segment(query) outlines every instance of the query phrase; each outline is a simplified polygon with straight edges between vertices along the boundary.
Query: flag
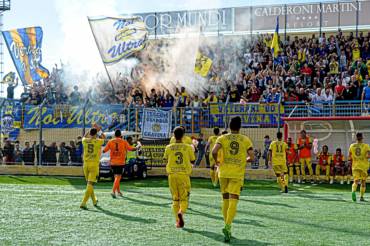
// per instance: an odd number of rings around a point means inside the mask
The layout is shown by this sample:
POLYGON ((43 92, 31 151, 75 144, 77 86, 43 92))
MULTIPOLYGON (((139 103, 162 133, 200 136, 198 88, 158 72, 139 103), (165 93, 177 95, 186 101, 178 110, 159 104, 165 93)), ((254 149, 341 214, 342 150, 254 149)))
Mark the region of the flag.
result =
POLYGON ((49 71, 41 65, 42 59, 42 54, 41 50, 43 34, 41 27, 29 27, 27 28, 15 29, 2 32, 7 47, 17 71, 20 79, 24 85, 32 85, 35 81, 39 81, 49 76, 49 71))
POLYGON ((14 72, 10 72, 8 73, 4 76, 2 81, 0 83, 8 84, 9 83, 13 83, 15 79, 15 74, 14 72))
POLYGON ((271 43, 271 48, 273 56, 273 57, 277 57, 278 53, 280 49, 279 48, 279 39, 278 35, 279 29, 279 17, 277 17, 277 22, 275 32, 273 36, 272 45, 271 43))
POLYGON ((206 77, 208 74, 212 65, 212 61, 213 62, 211 59, 200 52, 198 50, 196 57, 194 72, 204 77, 206 77))
POLYGON ((99 51, 104 64, 113 64, 120 61, 120 60, 128 57, 134 53, 143 49, 149 36, 144 22, 138 17, 89 17, 88 20, 99 51))

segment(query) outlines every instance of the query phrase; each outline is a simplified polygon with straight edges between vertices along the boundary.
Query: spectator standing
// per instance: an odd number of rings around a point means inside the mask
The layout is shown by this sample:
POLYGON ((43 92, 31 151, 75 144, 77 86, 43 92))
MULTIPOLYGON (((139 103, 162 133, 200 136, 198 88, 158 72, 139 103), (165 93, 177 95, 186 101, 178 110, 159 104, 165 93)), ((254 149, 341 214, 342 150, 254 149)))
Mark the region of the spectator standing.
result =
MULTIPOLYGON (((41 158, 41 165, 44 165, 45 163, 46 157, 45 159, 46 152, 46 148, 44 140, 42 140, 41 145, 41 149, 42 153, 41 158)), ((38 145, 40 144, 36 145, 36 150, 37 164, 39 164, 39 153, 40 145, 38 145)))
POLYGON ((68 146, 66 147, 69 152, 70 160, 72 165, 78 165, 77 154, 77 149, 74 141, 70 141, 70 146, 68 146))
POLYGON ((30 147, 30 143, 29 142, 25 142, 25 148, 23 150, 23 160, 25 165, 34 165, 35 155, 34 146, 30 147))
POLYGON ((70 103, 73 105, 78 105, 81 101, 81 95, 79 91, 79 87, 77 85, 72 88, 75 89, 71 93, 69 97, 70 103))
POLYGON ((3 153, 4 163, 7 164, 14 164, 15 160, 14 151, 14 146, 9 139, 6 139, 5 144, 3 148, 3 153))
POLYGON ((204 137, 202 133, 200 133, 198 138, 197 141, 198 142, 197 147, 198 152, 197 155, 197 159, 195 165, 196 167, 200 167, 199 166, 202 160, 205 155, 205 148, 207 143, 208 142, 204 140, 204 137))
POLYGON ((80 165, 82 165, 82 159, 83 151, 82 138, 83 137, 79 136, 78 135, 76 145, 76 149, 77 163, 80 165))
POLYGON ((12 81, 8 84, 7 91, 7 99, 14 99, 14 91, 15 89, 18 85, 18 78, 16 78, 16 82, 14 85, 14 81, 12 81))
POLYGON ((69 152, 66 146, 65 142, 63 142, 60 144, 59 151, 59 161, 60 165, 64 166, 67 165, 68 165, 69 159, 69 152))
POLYGON ((268 161, 269 163, 268 156, 269 150, 271 142, 272 142, 270 138, 269 139, 269 135, 266 135, 264 138, 264 149, 263 156, 262 156, 265 161, 265 169, 268 169, 269 167, 268 161))
POLYGON ((46 151, 45 155, 46 157, 46 161, 47 165, 50 165, 55 166, 57 162, 57 155, 58 149, 56 143, 57 142, 53 142, 50 146, 46 147, 46 151))
POLYGON ((23 153, 23 151, 20 146, 19 142, 16 142, 15 146, 14 155, 14 160, 16 164, 22 164, 23 158, 22 159, 23 153))

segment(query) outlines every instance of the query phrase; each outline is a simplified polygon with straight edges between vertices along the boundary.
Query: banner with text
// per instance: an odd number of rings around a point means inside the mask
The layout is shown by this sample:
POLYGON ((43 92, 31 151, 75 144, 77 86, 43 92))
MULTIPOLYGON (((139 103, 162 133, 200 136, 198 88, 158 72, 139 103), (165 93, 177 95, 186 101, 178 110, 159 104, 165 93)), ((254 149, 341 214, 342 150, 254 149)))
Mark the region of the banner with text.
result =
MULTIPOLYGON (((240 116, 242 119, 242 126, 277 126, 279 117, 279 105, 275 103, 269 104, 264 104, 254 103, 252 104, 228 104, 225 108, 225 104, 212 104, 210 107, 210 121, 211 125, 218 126, 223 126, 227 120, 234 116, 240 116)), ((284 113, 284 109, 283 105, 280 105, 280 114, 283 115, 284 113)), ((282 120, 280 122, 282 125, 282 120)))
POLYGON ((128 57, 134 53, 143 49, 146 42, 148 33, 144 24, 138 17, 124 18, 126 17, 90 17, 89 20, 90 26, 103 61, 106 64, 111 64, 120 61, 120 60, 128 57))
MULTIPOLYGON (((52 107, 43 107, 42 112, 43 128, 83 128, 83 106, 56 105, 52 107)), ((86 127, 90 127, 92 123, 96 123, 103 126, 103 129, 107 127, 111 124, 116 120, 120 119, 120 115, 123 109, 121 105, 94 105, 87 108, 85 114, 85 119, 86 127)), ((24 112, 24 129, 34 129, 39 127, 39 123, 40 121, 38 116, 39 112, 39 106, 32 106, 26 105, 24 112)))
POLYGON ((143 118, 142 125, 143 123, 142 132, 143 139, 166 139, 170 138, 170 134, 172 127, 172 111, 168 110, 168 111, 158 109, 150 108, 145 108, 143 111, 143 118))
POLYGON ((143 145, 142 150, 143 151, 143 155, 146 159, 146 165, 151 166, 163 166, 167 163, 164 163, 163 159, 166 146, 167 145, 143 145))

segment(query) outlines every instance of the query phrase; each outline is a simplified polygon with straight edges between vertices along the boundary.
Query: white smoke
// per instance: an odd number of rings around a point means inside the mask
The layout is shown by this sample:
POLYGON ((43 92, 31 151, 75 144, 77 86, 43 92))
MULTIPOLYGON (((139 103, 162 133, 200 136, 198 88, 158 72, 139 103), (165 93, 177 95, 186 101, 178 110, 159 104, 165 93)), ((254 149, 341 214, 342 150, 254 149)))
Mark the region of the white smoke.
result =
MULTIPOLYGON (((108 79, 93 36, 87 20, 87 16, 112 15, 119 15, 118 6, 118 0, 104 0, 103 4, 101 0, 55 0, 60 24, 64 39, 60 43, 60 47, 62 55, 61 59, 63 63, 65 72, 63 80, 68 84, 77 84, 81 87, 86 90, 104 76, 106 80, 108 79)), ((148 92, 151 88, 168 89, 173 91, 175 86, 178 87, 184 86, 189 92, 198 93, 204 90, 205 86, 206 80, 198 75, 194 74, 194 68, 196 53, 198 49, 199 39, 199 35, 187 35, 191 32, 185 28, 180 31, 180 35, 186 38, 172 39, 168 45, 157 54, 148 54, 164 64, 163 69, 159 71, 155 71, 150 68, 144 69, 144 76, 140 81, 148 92)), ((120 62, 112 66, 107 66, 110 75, 113 80, 117 80, 121 76, 127 76, 133 73, 131 70, 139 65, 140 61, 134 57, 120 62)), ((220 0, 212 1, 212 6, 209 5, 209 1, 201 0, 184 0, 179 8, 184 9, 217 8, 220 7, 220 0)), ((141 55, 141 61, 146 61, 146 58, 141 55)))

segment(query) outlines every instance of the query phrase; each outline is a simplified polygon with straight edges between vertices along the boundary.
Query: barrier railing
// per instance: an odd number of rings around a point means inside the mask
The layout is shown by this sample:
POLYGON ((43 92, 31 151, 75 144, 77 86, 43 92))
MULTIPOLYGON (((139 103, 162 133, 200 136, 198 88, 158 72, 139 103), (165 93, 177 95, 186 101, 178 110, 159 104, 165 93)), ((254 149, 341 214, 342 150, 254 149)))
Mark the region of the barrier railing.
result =
POLYGON ((284 107, 286 117, 327 117, 346 116, 351 117, 358 116, 366 116, 370 115, 370 101, 337 101, 333 102, 316 102, 312 103, 294 102, 285 102, 284 107))

